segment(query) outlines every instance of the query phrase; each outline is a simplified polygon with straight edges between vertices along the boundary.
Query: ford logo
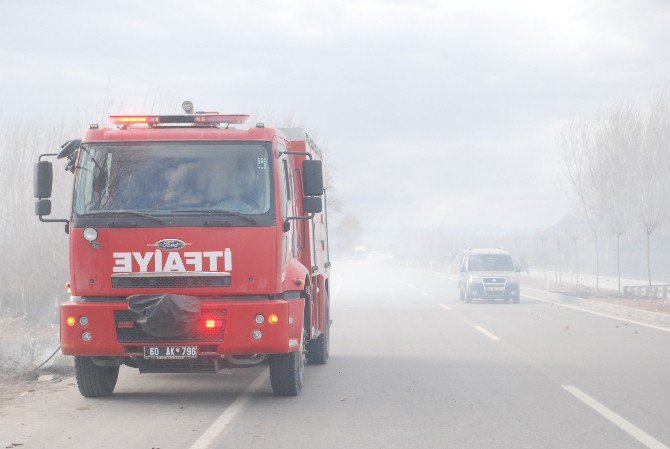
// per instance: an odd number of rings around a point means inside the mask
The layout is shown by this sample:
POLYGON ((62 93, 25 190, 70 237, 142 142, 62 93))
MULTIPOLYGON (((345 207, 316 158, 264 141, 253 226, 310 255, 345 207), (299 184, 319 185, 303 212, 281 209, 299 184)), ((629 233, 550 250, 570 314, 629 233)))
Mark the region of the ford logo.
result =
POLYGON ((162 250, 169 251, 175 251, 180 249, 186 246, 186 244, 184 241, 177 239, 163 239, 156 242, 156 247, 162 250))

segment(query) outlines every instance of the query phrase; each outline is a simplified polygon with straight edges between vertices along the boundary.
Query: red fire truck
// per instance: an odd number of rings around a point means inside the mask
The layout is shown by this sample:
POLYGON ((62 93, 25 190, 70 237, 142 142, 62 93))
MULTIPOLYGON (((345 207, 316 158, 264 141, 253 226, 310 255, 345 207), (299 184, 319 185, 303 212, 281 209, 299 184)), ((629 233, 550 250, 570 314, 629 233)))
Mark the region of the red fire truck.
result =
POLYGON ((325 364, 329 354, 329 262, 326 206, 320 149, 301 128, 278 129, 258 124, 246 128, 247 115, 226 115, 209 112, 194 112, 191 102, 184 102, 184 115, 111 115, 112 129, 92 124, 81 139, 66 142, 59 153, 41 155, 35 166, 35 212, 43 222, 64 222, 70 246, 70 301, 61 305, 60 336, 63 355, 74 355, 77 384, 82 395, 89 397, 112 395, 122 363, 139 369, 141 373, 181 373, 214 372, 226 367, 248 367, 268 362, 272 389, 276 395, 294 396, 301 390, 304 364, 325 364), (66 167, 74 176, 71 216, 67 219, 44 218, 51 214, 53 167, 48 157, 64 158, 66 167))

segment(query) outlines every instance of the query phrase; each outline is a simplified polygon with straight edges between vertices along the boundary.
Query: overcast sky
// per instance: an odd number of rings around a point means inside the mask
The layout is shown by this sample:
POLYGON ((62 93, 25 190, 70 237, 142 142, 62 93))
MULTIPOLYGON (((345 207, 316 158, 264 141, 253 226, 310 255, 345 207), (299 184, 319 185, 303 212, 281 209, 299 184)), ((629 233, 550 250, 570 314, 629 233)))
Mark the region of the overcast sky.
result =
POLYGON ((279 1, 105 2, 41 2, 0 0, 0 110, 3 115, 53 116, 60 121, 75 117, 95 120, 103 105, 111 103, 115 112, 138 112, 176 107, 185 99, 193 100, 197 108, 235 113, 250 112, 259 120, 269 122, 290 117, 314 133, 327 150, 333 166, 337 193, 351 213, 360 217, 369 230, 410 223, 457 225, 489 224, 512 228, 535 228, 549 225, 569 212, 569 204, 561 190, 556 134, 568 118, 590 113, 622 99, 643 101, 670 76, 670 2, 661 1, 456 1, 351 1, 289 2, 279 1))

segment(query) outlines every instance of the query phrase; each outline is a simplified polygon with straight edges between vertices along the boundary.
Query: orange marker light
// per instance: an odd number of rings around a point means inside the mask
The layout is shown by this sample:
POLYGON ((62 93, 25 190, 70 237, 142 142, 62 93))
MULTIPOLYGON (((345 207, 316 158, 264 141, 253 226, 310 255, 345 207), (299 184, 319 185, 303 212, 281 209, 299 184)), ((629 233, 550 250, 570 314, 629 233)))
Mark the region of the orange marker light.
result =
POLYGON ((224 324, 223 320, 212 318, 208 318, 201 322, 201 324, 206 330, 221 329, 223 328, 224 324))
POLYGON ((279 322, 279 318, 276 314, 272 313, 273 314, 268 315, 267 322, 270 324, 276 324, 279 322))
POLYGON ((123 123, 143 123, 147 122, 147 117, 119 117, 116 121, 123 123))
POLYGON ((67 325, 70 327, 74 326, 76 322, 76 319, 72 316, 68 316, 66 320, 67 325))
POLYGON ((110 116, 110 120, 111 120, 113 124, 120 125, 145 124, 154 124, 159 123, 159 116, 110 116))

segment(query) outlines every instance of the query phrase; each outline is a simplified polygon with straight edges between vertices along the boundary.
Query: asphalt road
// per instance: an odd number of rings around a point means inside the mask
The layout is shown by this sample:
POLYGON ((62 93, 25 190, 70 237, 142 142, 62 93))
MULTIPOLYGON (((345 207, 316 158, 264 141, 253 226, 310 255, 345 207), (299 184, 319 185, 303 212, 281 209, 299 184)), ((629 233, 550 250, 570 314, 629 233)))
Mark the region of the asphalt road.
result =
POLYGON ((30 388, 0 405, 0 444, 22 443, 21 448, 422 448, 667 448, 670 443, 670 332, 522 297, 521 304, 459 303, 456 283, 447 277, 372 261, 337 262, 333 270, 331 359, 327 365, 307 367, 303 392, 296 398, 272 397, 265 367, 221 371, 216 375, 140 375, 134 370, 123 366, 115 394, 109 398, 89 400, 79 396, 71 378, 30 388))

